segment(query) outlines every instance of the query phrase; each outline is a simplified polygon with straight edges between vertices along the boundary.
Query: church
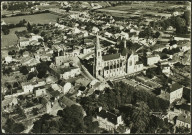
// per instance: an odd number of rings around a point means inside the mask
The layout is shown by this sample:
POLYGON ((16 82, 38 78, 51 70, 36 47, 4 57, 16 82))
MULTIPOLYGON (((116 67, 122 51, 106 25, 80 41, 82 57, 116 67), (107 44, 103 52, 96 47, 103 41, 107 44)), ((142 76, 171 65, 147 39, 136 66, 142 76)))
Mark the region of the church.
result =
POLYGON ((98 78, 99 76, 106 79, 121 77, 143 70, 143 65, 141 61, 139 61, 139 58, 137 54, 133 51, 128 50, 126 46, 126 40, 124 40, 124 47, 122 51, 118 53, 114 54, 102 55, 98 33, 96 37, 95 54, 93 68, 93 73, 94 77, 98 78))

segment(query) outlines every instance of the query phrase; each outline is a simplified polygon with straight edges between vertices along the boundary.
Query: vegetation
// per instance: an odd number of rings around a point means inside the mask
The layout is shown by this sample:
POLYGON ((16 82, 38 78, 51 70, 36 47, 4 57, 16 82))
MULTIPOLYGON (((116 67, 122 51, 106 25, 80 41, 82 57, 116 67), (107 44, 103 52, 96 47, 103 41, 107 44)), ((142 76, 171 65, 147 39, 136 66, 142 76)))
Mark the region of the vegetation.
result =
POLYGON ((149 129, 149 125, 151 124, 151 119, 150 112, 157 111, 165 111, 169 106, 169 102, 148 93, 148 92, 137 90, 133 87, 129 86, 122 82, 119 82, 114 84, 114 89, 105 89, 105 93, 100 95, 96 100, 94 94, 88 97, 82 97, 79 101, 80 103, 83 107, 87 114, 87 116, 95 116, 97 113, 96 109, 100 106, 101 106, 106 109, 111 111, 115 108, 119 109, 120 114, 122 114, 123 118, 124 121, 127 126, 131 127, 131 132, 134 133, 144 133, 149 131, 151 130, 155 131, 156 127, 150 127, 154 129, 149 129))
POLYGON ((59 116, 55 118, 51 115, 46 114, 41 117, 40 119, 35 122, 32 130, 33 133, 50 133, 54 132, 59 133, 84 133, 85 131, 89 133, 93 133, 97 131, 98 125, 97 121, 92 123, 92 117, 83 117, 82 109, 81 107, 76 105, 71 105, 73 106, 67 107, 63 110, 59 110, 57 114, 59 116))
POLYGON ((6 122, 5 127, 2 127, 5 129, 6 133, 21 133, 25 128, 23 124, 21 123, 16 123, 13 119, 9 118, 8 118, 6 122))

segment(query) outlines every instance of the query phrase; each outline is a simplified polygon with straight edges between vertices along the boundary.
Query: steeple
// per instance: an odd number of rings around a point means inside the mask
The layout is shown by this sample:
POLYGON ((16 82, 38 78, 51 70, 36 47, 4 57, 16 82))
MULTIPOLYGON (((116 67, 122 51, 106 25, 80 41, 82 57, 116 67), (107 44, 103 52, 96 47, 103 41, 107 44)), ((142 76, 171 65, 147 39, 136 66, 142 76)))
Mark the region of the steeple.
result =
POLYGON ((96 40, 96 50, 100 49, 100 44, 98 32, 97 31, 96 40))

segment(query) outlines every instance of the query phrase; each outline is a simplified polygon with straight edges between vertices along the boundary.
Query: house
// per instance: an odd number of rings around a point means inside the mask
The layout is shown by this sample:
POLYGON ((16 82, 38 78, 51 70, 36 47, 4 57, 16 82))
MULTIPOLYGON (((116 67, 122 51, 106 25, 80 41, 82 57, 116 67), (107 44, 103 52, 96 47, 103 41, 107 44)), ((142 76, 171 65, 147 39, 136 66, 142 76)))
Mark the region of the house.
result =
POLYGON ((160 56, 158 55, 153 56, 155 55, 153 55, 149 55, 151 56, 147 56, 147 65, 150 65, 148 66, 153 65, 159 62, 160 60, 160 56))
POLYGON ((165 65, 161 65, 162 72, 165 74, 166 74, 170 75, 171 71, 171 67, 167 64, 165 65))
POLYGON ((122 116, 121 115, 117 115, 108 111, 107 111, 103 109, 101 108, 103 107, 99 107, 99 112, 97 114, 96 118, 99 123, 99 127, 109 131, 112 131, 118 128, 118 126, 123 124, 122 116))
POLYGON ((183 86, 178 83, 172 83, 174 84, 170 85, 170 93, 169 91, 170 95, 170 104, 176 100, 177 99, 181 99, 183 94, 183 86))
POLYGON ((28 51, 24 51, 26 52, 23 52, 23 57, 28 57, 29 56, 29 52, 28 51))
POLYGON ((92 32, 95 33, 99 32, 99 29, 98 28, 94 26, 92 29, 92 32))
POLYGON ((190 112, 191 106, 188 104, 181 103, 183 104, 179 105, 175 105, 174 108, 174 112, 178 112, 180 114, 190 115, 191 111, 190 112))
POLYGON ((22 82, 21 85, 24 92, 25 93, 27 94, 28 93, 32 92, 34 87, 33 86, 31 82, 22 82))
POLYGON ((55 91, 63 92, 62 91, 62 90, 60 86, 58 84, 54 83, 52 85, 51 83, 51 88, 55 91))
POLYGON ((70 67, 62 69, 62 72, 60 74, 60 79, 68 79, 72 77, 74 77, 80 74, 81 73, 80 68, 76 67, 70 67))
POLYGON ((77 85, 78 84, 82 84, 80 85, 87 87, 88 85, 91 81, 88 79, 84 78, 80 78, 76 80, 77 85))
POLYGON ((63 95, 67 94, 72 87, 72 84, 70 82, 60 81, 59 84, 62 88, 62 92, 65 94, 63 95))
POLYGON ((66 96, 62 96, 59 100, 59 103, 61 107, 65 108, 66 106, 70 106, 74 104, 78 104, 67 97, 66 96))
POLYGON ((6 64, 7 63, 11 63, 12 61, 12 56, 9 55, 5 57, 6 64))
POLYGON ((23 48, 29 45, 30 40, 28 39, 30 38, 20 37, 19 38, 19 47, 23 48))
POLYGON ((49 84, 51 84, 57 82, 58 79, 53 76, 48 76, 46 79, 46 83, 49 84))
POLYGON ((18 101, 16 97, 9 97, 11 98, 7 98, 3 100, 2 99, 2 104, 3 110, 7 110, 8 112, 8 108, 14 106, 18 104, 18 101))
POLYGON ((54 98, 54 101, 59 99, 61 94, 59 91, 54 91, 50 92, 51 97, 54 98))
POLYGON ((190 129, 191 127, 191 116, 189 115, 190 116, 183 114, 181 114, 177 117, 176 122, 176 126, 179 127, 185 127, 190 129))
POLYGON ((78 89, 77 97, 81 96, 85 90, 87 88, 83 86, 80 86, 78 89))
POLYGON ((125 39, 128 40, 129 38, 129 34, 122 31, 121 30, 120 37, 121 35, 121 39, 125 39))
POLYGON ((34 92, 36 97, 41 96, 45 96, 47 94, 45 86, 38 86, 40 87, 36 87, 33 89, 33 93, 34 92))

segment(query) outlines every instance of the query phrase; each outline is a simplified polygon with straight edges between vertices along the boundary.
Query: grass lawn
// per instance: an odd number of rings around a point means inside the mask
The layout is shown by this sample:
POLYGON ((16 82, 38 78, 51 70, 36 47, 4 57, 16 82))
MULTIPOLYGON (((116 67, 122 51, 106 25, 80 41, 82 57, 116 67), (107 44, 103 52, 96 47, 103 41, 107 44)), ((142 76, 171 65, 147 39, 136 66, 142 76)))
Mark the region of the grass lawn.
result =
POLYGON ((39 24, 37 23, 44 24, 48 24, 50 22, 56 22, 56 19, 60 16, 58 15, 57 15, 49 13, 43 13, 41 14, 29 15, 23 16, 19 16, 4 18, 2 19, 7 23, 11 23, 15 24, 24 19, 29 22, 32 23, 39 24))
POLYGON ((12 50, 12 49, 16 50, 13 48, 17 47, 14 45, 16 44, 18 39, 15 33, 15 31, 21 31, 26 30, 26 27, 18 27, 20 28, 16 28, 10 29, 10 33, 7 35, 3 35, 5 34, 1 33, 2 37, 1 35, 1 54, 3 58, 8 55, 8 50, 12 50))
POLYGON ((2 34, 1 47, 2 49, 6 49, 5 48, 14 46, 17 42, 18 39, 15 33, 15 31, 21 31, 26 30, 26 27, 20 27, 16 28, 10 29, 10 33, 7 35, 2 34))

